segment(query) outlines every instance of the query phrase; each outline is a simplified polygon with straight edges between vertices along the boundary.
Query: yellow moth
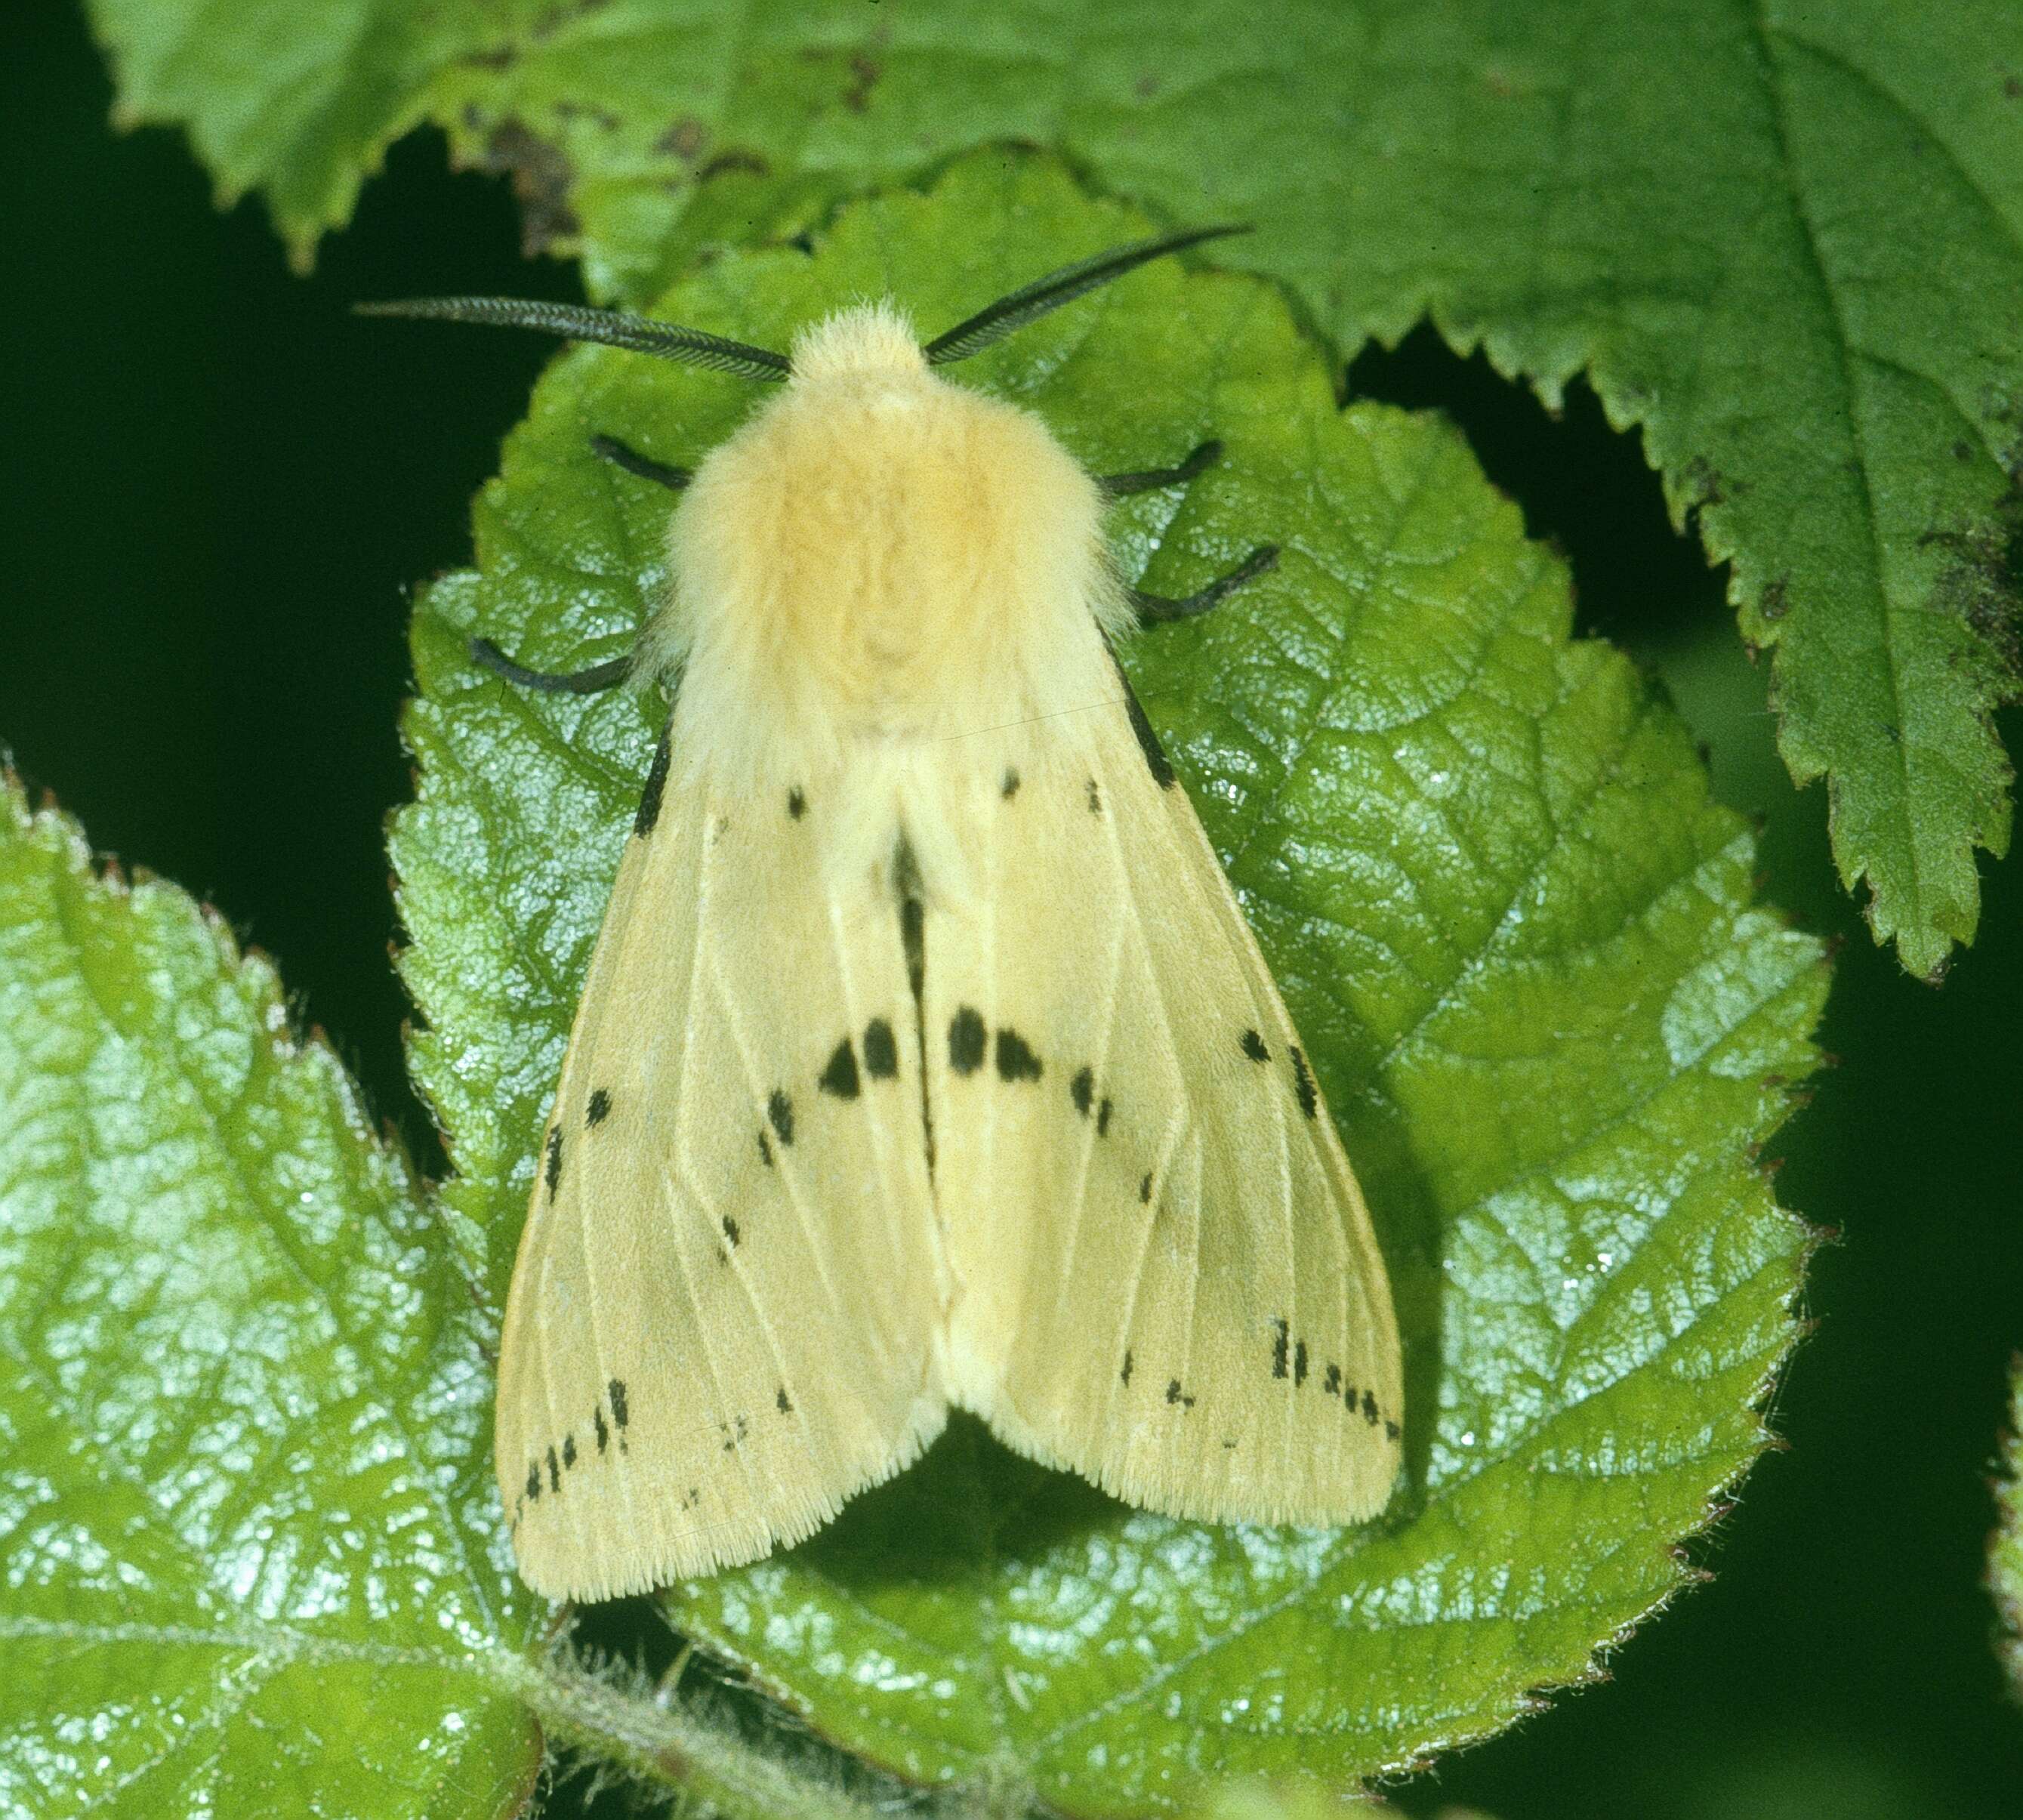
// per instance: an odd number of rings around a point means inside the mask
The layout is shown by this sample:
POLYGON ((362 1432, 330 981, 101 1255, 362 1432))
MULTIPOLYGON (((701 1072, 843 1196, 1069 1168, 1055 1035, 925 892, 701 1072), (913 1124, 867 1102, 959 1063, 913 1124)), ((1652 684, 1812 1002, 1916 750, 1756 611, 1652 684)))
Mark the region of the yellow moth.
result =
POLYGON ((1137 624, 1205 610, 1275 558, 1268 548, 1194 597, 1159 601, 1119 583, 1102 538, 1105 496, 1184 482, 1215 456, 1209 444, 1176 468, 1093 478, 1030 412, 946 382, 935 370, 1152 258, 1227 229, 1129 245, 1048 275, 924 345, 889 303, 847 307, 801 331, 788 357, 667 324, 588 309, 471 298, 372 306, 379 311, 534 327, 784 383, 690 475, 598 438, 620 466, 675 488, 670 596, 629 658, 565 677, 525 671, 480 640, 474 653, 512 683, 576 691, 644 680, 675 691, 576 1013, 515 1266, 501 1342, 495 1458, 521 1574, 547 1595, 596 1599, 749 1561, 806 1536, 917 1456, 957 1407, 975 1412, 1010 1446, 1153 1510, 1207 1520, 1343 1523, 1382 1509, 1401 1456, 1401 1369, 1388 1283, 1363 1202, 1294 1028, 1200 824, 1112 653, 1137 624))

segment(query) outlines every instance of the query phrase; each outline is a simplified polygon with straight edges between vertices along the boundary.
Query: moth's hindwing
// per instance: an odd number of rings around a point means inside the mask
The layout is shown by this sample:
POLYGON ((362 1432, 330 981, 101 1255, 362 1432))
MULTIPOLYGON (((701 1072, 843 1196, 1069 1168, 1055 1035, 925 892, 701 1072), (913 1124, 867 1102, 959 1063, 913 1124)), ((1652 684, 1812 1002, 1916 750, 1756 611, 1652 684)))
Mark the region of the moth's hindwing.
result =
POLYGON ((1403 1422, 1399 1348, 1385 1269, 1360 1194, 1293 1024, 1192 807, 1132 703, 1058 721, 1052 756, 1005 787, 971 791, 977 886, 971 899, 927 920, 927 1062, 950 1269, 961 1290, 953 1313, 950 1374, 956 1395, 1022 1452, 1076 1469, 1132 1503, 1198 1519, 1339 1523, 1381 1510, 1399 1466, 1403 1422))
POLYGON ((924 1148, 917 1025, 891 892, 825 881, 810 833, 833 804, 713 800, 700 785, 668 776, 664 752, 620 870, 571 1037, 517 1263, 502 1339, 496 1459, 518 1562, 529 1583, 547 1595, 594 1600, 751 1559, 812 1532, 853 1492, 903 1467, 942 1424, 945 1405, 934 1366, 940 1292, 924 1148))

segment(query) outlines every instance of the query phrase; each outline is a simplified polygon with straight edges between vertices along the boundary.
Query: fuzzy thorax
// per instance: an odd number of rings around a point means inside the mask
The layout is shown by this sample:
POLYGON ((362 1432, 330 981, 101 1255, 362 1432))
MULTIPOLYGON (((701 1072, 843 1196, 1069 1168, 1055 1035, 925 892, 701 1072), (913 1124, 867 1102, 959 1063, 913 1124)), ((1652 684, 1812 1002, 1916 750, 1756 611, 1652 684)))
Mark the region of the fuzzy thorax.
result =
POLYGON ((993 745, 975 735, 1087 708, 1092 679, 1107 677, 1101 634, 1121 628, 1122 602, 1101 545, 1099 489, 1034 415, 943 380, 929 368, 909 324, 887 304, 841 310, 798 336, 787 386, 702 462, 671 526, 671 598, 650 632, 647 661, 654 671, 683 670, 673 749, 729 787, 768 788, 880 756, 961 766, 964 748, 993 745))

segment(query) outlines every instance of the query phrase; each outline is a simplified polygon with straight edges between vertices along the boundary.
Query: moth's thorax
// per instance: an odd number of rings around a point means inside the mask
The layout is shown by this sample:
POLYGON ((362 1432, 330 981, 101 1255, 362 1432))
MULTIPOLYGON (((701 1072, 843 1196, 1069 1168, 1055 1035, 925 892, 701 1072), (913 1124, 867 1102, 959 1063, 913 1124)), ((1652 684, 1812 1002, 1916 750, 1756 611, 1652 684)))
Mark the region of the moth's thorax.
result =
POLYGON ((867 748, 947 742, 955 763, 964 735, 1085 705, 1092 668, 1103 669, 1098 622, 1112 620, 1118 593, 1104 564, 1096 485, 1032 413, 944 381, 929 368, 905 321, 885 306, 865 306, 829 318, 796 341, 788 384, 703 463, 675 515, 671 537, 672 597, 656 644, 685 662, 676 749, 766 787, 786 772, 828 769, 867 748))

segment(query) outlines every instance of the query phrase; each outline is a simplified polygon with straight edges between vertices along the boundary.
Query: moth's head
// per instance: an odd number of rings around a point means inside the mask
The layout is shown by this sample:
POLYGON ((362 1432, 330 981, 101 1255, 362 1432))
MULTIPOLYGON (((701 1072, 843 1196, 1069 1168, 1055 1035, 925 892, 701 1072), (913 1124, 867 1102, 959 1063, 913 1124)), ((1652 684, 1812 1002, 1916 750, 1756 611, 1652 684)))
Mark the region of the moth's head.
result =
POLYGON ((741 705, 735 717, 755 727, 843 726, 884 735, 942 727, 974 731, 989 709, 963 689, 985 675, 1021 677, 1042 716, 1075 705, 1048 692, 1071 672, 1057 661, 1074 639, 1121 617, 1122 597, 1104 568, 1098 487, 1037 417, 983 392, 942 383, 935 372, 1159 256, 1246 229, 1219 225, 1140 241, 1080 260, 1018 288, 924 343, 890 302, 854 304, 809 324, 785 354, 679 325, 580 306, 468 297, 361 306, 364 313, 529 328, 785 386, 693 471, 670 526, 671 595, 635 650, 632 674, 658 677, 685 668, 685 704, 715 676, 741 705))
POLYGON ((926 374, 930 363, 908 317, 889 300, 847 306, 802 329, 794 338, 790 359, 794 382, 890 379, 902 382, 926 374))

